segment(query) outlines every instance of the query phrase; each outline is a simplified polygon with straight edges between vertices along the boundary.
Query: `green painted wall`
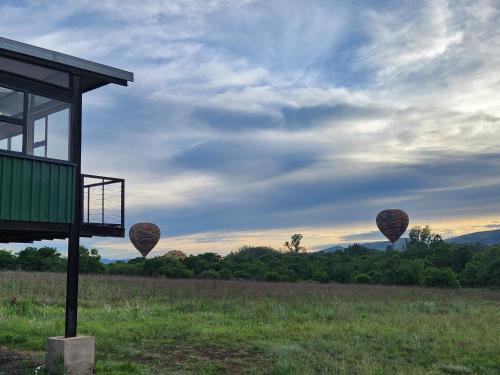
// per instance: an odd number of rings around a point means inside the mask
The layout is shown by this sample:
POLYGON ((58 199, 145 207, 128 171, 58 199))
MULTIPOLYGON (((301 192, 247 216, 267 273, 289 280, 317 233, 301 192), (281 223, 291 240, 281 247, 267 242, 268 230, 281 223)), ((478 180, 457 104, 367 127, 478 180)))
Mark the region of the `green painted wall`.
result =
POLYGON ((7 220, 41 222, 69 223, 73 221, 75 170, 74 166, 0 155, 0 220, 7 220))

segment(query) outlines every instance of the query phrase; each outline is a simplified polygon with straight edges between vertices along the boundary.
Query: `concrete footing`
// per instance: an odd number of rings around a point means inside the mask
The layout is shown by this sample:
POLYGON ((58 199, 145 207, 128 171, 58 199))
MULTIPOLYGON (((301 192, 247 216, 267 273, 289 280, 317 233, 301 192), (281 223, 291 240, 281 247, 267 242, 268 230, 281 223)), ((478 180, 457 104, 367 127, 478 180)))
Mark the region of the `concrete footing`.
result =
POLYGON ((50 375, 51 374, 88 375, 93 373, 94 365, 95 338, 90 336, 81 336, 69 338, 62 337, 52 337, 48 339, 46 358, 46 367, 50 375))

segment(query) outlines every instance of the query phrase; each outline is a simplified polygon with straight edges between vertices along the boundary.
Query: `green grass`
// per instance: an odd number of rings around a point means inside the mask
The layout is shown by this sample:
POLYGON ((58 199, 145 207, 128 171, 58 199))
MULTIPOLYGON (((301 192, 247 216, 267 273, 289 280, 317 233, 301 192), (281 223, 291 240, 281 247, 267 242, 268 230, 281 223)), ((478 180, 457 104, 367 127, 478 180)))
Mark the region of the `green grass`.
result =
MULTIPOLYGON (((448 290, 374 286, 303 284, 279 284, 254 282, 178 280, 91 276, 81 278, 80 292, 79 333, 96 336, 96 373, 102 374, 338 374, 500 374, 500 292, 484 290, 448 290)), ((10 349, 35 352, 42 356, 47 336, 62 335, 64 326, 64 275, 54 274, 3 272, 0 276, 0 345, 10 349)))

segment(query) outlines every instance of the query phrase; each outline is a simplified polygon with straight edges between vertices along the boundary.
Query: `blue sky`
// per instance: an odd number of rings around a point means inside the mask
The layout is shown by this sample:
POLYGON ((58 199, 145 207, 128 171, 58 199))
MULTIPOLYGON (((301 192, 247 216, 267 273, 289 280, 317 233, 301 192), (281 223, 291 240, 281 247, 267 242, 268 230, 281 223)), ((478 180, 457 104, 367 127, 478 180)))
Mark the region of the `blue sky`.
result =
MULTIPOLYGON (((351 240, 378 240, 374 219, 380 209, 396 207, 408 211, 412 224, 429 224, 446 236, 496 227, 500 208, 500 141, 500 4, 493 0, 366 1, 224 0, 114 1, 1 1, 0 6, 0 35, 133 71, 137 80, 127 88, 109 86, 84 96, 84 172, 119 177, 127 179, 127 223, 155 221, 165 235, 153 255, 177 248, 191 254, 210 250, 226 253, 244 244, 281 245, 292 233, 301 232, 310 250, 351 240)), ((128 257, 136 255, 127 239, 96 239, 83 241, 99 248, 105 257, 128 257)), ((65 243, 55 242, 63 251, 65 243)))

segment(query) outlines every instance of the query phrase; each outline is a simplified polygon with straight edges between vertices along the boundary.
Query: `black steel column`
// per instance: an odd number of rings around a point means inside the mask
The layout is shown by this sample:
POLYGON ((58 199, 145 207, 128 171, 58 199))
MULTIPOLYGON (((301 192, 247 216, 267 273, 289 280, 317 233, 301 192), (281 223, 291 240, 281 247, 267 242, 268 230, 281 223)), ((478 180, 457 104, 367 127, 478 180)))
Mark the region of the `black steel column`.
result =
POLYGON ((70 151, 70 159, 76 164, 75 173, 75 185, 74 216, 68 243, 67 287, 66 304, 66 312, 65 337, 75 337, 77 334, 77 316, 78 294, 79 262, 80 229, 82 218, 82 212, 83 196, 81 173, 81 149, 82 121, 81 76, 74 75, 73 78, 73 102, 71 114, 71 125, 70 138, 71 142, 70 151))

